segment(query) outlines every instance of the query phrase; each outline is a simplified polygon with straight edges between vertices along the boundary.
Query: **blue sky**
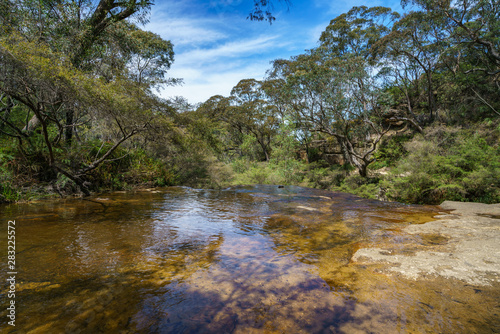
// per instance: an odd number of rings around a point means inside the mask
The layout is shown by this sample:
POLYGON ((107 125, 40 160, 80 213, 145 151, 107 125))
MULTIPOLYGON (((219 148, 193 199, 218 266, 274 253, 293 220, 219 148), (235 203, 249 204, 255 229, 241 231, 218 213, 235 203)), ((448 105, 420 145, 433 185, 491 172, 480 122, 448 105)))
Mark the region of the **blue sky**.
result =
POLYGON ((228 96, 231 90, 241 79, 252 78, 263 80, 272 60, 283 58, 288 59, 316 46, 321 33, 333 18, 347 11, 354 6, 385 6, 401 12, 400 1, 356 0, 330 1, 326 0, 292 0, 292 5, 288 8, 277 0, 274 1, 274 14, 277 20, 271 25, 266 22, 256 22, 245 19, 253 6, 253 0, 156 0, 151 12, 150 21, 144 28, 160 35, 163 39, 170 40, 174 44, 175 60, 169 73, 169 77, 182 78, 184 82, 183 86, 165 87, 159 94, 163 97, 183 96, 192 104, 203 102, 214 95, 228 96))

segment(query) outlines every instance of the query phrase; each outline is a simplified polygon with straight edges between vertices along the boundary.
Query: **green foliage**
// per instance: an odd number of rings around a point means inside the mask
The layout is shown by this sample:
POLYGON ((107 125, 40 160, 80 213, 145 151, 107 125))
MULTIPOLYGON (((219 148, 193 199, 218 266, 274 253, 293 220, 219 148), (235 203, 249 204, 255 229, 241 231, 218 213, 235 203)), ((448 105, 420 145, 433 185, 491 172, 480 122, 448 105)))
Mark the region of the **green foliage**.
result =
POLYGON ((388 27, 394 20, 399 19, 399 14, 386 7, 373 7, 369 8, 364 6, 360 7, 353 7, 348 13, 342 14, 332 20, 320 37, 320 41, 323 47, 329 48, 332 53, 336 55, 343 55, 349 53, 366 56, 374 43, 390 31, 388 27))
POLYGON ((252 162, 245 159, 235 160, 231 165, 235 176, 231 181, 231 184, 241 185, 256 184, 289 185, 296 185, 331 190, 341 185, 348 172, 346 169, 340 166, 329 166, 324 164, 316 163, 306 164, 305 162, 294 159, 277 161, 265 162, 252 162))
POLYGON ((313 163, 310 163, 307 167, 302 185, 314 188, 326 189, 331 190, 341 185, 348 172, 341 166, 329 166, 324 163, 317 162, 313 163))
POLYGON ((169 165, 173 170, 175 177, 175 185, 184 185, 193 187, 197 188, 204 185, 205 182, 209 175, 208 170, 209 165, 204 156, 197 154, 189 154, 176 157, 169 165))
POLYGON ((362 177, 359 175, 350 175, 344 179, 341 185, 332 189, 338 191, 351 193, 361 197, 372 199, 377 199, 379 194, 380 188, 379 183, 380 179, 376 178, 368 177, 362 177))
POLYGON ((133 79, 141 84, 145 83, 152 86, 168 83, 169 81, 164 79, 166 72, 170 67, 174 59, 173 44, 169 41, 163 40, 160 36, 151 32, 142 30, 133 25, 126 25, 128 32, 122 43, 127 45, 121 48, 128 51, 127 58, 127 62, 131 64, 129 71, 133 79))
POLYGON ((260 161, 265 160, 265 156, 263 156, 262 151, 259 147, 257 140, 254 136, 246 134, 242 134, 241 137, 242 141, 239 147, 241 154, 251 160, 260 161))
POLYGON ((396 135, 384 138, 378 150, 374 154, 375 162, 369 167, 375 170, 381 168, 394 166, 395 163, 402 158, 408 153, 404 145, 410 139, 410 135, 396 135))
POLYGON ((480 201, 488 203, 500 202, 500 149, 498 143, 492 146, 487 144, 486 140, 479 134, 463 131, 445 132, 444 141, 439 135, 429 138, 417 137, 407 145, 410 154, 404 159, 398 162, 392 176, 382 184, 387 188, 387 196, 391 199, 411 203, 421 203, 438 204, 445 200, 470 201, 480 201))
POLYGON ((242 174, 246 172, 252 165, 253 164, 249 159, 245 158, 237 158, 239 159, 234 159, 231 164, 231 166, 234 172, 238 174, 242 174))
POLYGON ((240 173, 236 173, 232 182, 232 184, 240 185, 257 184, 288 185, 299 185, 304 179, 306 165, 302 162, 295 160, 291 160, 286 162, 281 161, 276 163, 270 162, 256 162, 249 164, 249 166, 240 173))
POLYGON ((275 163, 291 161, 297 158, 295 153, 299 147, 296 137, 296 128, 293 122, 288 119, 283 120, 279 126, 278 131, 274 138, 272 149, 271 161, 275 162, 275 163))
MULTIPOLYGON (((0 203, 5 202, 15 202, 19 201, 22 197, 20 191, 13 187, 8 183, 6 181, 2 181, 4 182, 0 184, 0 203)), ((0 176, 3 180, 4 177, 3 174, 2 176, 0 176)))
POLYGON ((123 181, 130 185, 139 185, 151 187, 158 186, 168 186, 176 184, 176 176, 173 170, 167 167, 165 163, 158 159, 151 156, 146 151, 139 149, 134 151, 130 159, 130 166, 128 167, 123 175, 123 181))
MULTIPOLYGON (((225 156, 231 162, 237 183, 298 184, 350 192, 369 198, 385 197, 406 202, 437 203, 444 199, 494 201, 497 192, 498 160, 498 142, 485 135, 468 133, 457 128, 440 130, 434 127, 424 128, 437 120, 452 125, 469 122, 472 128, 484 122, 491 131, 497 126, 498 119, 491 117, 498 113, 498 22, 494 20, 498 12, 490 3, 478 1, 472 3, 424 1, 414 0, 416 7, 402 16, 385 7, 356 7, 332 20, 321 36, 319 47, 287 60, 275 60, 267 81, 243 80, 233 89, 231 98, 214 97, 206 103, 210 115, 224 115, 225 132, 218 132, 226 136, 226 151, 239 153, 243 159, 225 156), (349 175, 346 169, 318 164, 305 165, 298 162, 297 152, 305 151, 304 145, 314 138, 322 140, 319 131, 336 142, 333 152, 343 154, 347 166, 356 167, 362 177, 349 175), (384 179, 376 172, 379 168, 392 169, 393 173, 384 179), (412 139, 415 134, 411 130, 427 133, 425 137, 412 139), (488 25, 477 25, 483 15, 488 25), (264 156, 269 164, 257 164, 264 156), (395 127, 403 133, 394 133, 395 127)), ((309 151, 310 161, 320 161, 319 148, 313 146, 309 151)))
POLYGON ((17 201, 21 198, 20 193, 15 182, 15 178, 14 173, 11 167, 15 158, 9 146, 0 148, 0 202, 13 202, 17 201))
MULTIPOLYGON (((243 160, 239 160, 242 162, 236 162, 236 170, 233 171, 237 172, 232 181, 233 184, 238 185, 263 184, 268 184, 267 179, 271 172, 269 168, 269 164, 264 162, 258 163, 255 162, 246 166, 246 168, 242 166, 243 160)), ((235 166, 234 162, 232 166, 235 166)))
POLYGON ((0 138, 0 202, 10 202, 23 201, 43 198, 47 197, 51 197, 55 194, 51 189, 46 187, 39 180, 51 179, 53 171, 47 168, 47 163, 42 154, 35 150, 24 151, 24 153, 20 152, 14 141, 0 138))
POLYGON ((277 163, 270 163, 273 172, 270 177, 271 184, 275 184, 292 185, 299 184, 303 180, 304 176, 303 170, 305 166, 303 162, 292 159, 288 160, 282 160, 277 163))
MULTIPOLYGON (((173 61, 173 45, 156 34, 142 30, 127 20, 133 16, 143 23, 151 4, 146 1, 104 1, 93 7, 88 2, 60 1, 56 5, 46 2, 14 1, 0 8, 0 21, 10 26, 3 28, 0 37, 0 109, 3 114, 0 123, 1 133, 16 139, 19 143, 18 149, 25 165, 20 174, 27 176, 29 169, 35 170, 35 181, 46 182, 60 190, 69 191, 74 185, 87 196, 90 189, 108 188, 115 189, 125 187, 126 183, 120 173, 131 166, 130 158, 118 156, 122 152, 118 147, 140 132, 153 131, 158 135, 168 108, 165 103, 152 94, 152 87, 176 82, 164 78, 173 61), (97 139, 105 141, 102 145, 91 147, 97 139)), ((147 179, 156 178, 155 184, 165 184, 170 177, 157 166, 146 166, 154 171, 147 179)))
POLYGON ((208 162, 209 164, 207 169, 208 173, 207 172, 208 176, 206 180, 203 180, 202 186, 205 187, 215 189, 220 189, 225 188, 231 185, 231 181, 234 177, 234 173, 230 165, 224 163, 219 161, 215 157, 211 157, 208 162))

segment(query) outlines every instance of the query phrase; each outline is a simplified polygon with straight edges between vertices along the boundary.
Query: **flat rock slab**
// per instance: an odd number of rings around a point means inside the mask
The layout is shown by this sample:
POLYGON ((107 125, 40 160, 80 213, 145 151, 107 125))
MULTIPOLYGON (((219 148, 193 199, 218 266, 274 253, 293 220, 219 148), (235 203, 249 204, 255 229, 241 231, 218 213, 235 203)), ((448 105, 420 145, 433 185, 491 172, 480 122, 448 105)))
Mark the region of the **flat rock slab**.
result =
POLYGON ((500 282, 500 204, 469 203, 446 201, 441 204, 442 209, 450 212, 436 216, 437 220, 423 224, 408 225, 402 232, 412 235, 435 235, 442 236, 447 242, 443 244, 421 247, 412 254, 401 254, 386 248, 361 248, 352 256, 352 262, 360 264, 381 263, 388 263, 387 271, 401 274, 406 277, 416 279, 423 276, 434 275, 462 280, 468 283, 476 285, 490 285, 494 282, 500 282))

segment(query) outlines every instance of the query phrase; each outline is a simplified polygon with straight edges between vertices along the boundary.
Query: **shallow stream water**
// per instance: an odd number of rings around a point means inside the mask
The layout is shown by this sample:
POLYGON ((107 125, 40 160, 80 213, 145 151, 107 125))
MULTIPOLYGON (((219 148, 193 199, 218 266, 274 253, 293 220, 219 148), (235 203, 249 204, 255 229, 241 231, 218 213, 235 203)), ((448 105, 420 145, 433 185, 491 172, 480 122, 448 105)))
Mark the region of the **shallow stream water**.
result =
POLYGON ((16 327, 8 325, 8 283, 2 278, 0 329, 1 333, 494 333, 500 331, 500 287, 476 287, 459 281, 428 277, 417 280, 409 280, 384 271, 384 264, 364 266, 351 262, 352 254, 361 247, 380 247, 407 254, 431 245, 449 242, 443 236, 406 234, 402 229, 407 225, 429 222, 439 211, 437 207, 412 206, 361 199, 351 195, 298 187, 252 186, 215 191, 175 187, 149 191, 105 194, 83 200, 76 199, 0 206, 0 223, 1 271, 7 274, 7 221, 16 219, 16 327))

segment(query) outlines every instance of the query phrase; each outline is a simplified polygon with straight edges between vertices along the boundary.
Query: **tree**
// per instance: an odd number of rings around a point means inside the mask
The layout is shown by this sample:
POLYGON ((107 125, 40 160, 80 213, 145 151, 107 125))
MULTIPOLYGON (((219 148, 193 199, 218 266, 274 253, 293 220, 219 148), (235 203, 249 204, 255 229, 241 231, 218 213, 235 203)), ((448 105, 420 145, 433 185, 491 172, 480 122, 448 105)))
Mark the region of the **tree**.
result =
POLYGON ((83 5, 88 5, 88 3, 80 2, 76 9, 78 10, 78 21, 76 22, 80 28, 80 32, 76 39, 76 46, 72 55, 71 60, 74 66, 78 68, 84 63, 94 46, 98 45, 99 38, 103 35, 107 28, 132 16, 136 15, 140 21, 145 22, 147 14, 153 2, 146 0, 129 0, 125 1, 109 0, 100 0, 96 7, 92 6, 89 12, 83 5))
POLYGON ((87 175, 104 162, 108 160, 120 145, 139 132, 151 127, 154 118, 162 117, 158 111, 162 103, 152 95, 151 89, 159 85, 172 82, 164 77, 173 61, 173 45, 155 34, 144 31, 126 20, 134 16, 143 22, 151 3, 147 1, 125 1, 102 0, 97 3, 90 1, 69 1, 59 0, 35 2, 20 0, 14 0, 3 4, 0 8, 0 19, 6 26, 2 27, 1 53, 3 70, 0 77, 0 90, 6 105, 2 120, 2 130, 4 134, 17 138, 21 152, 27 147, 43 155, 52 174, 49 178, 56 178, 58 173, 64 174, 78 185, 84 193, 88 194, 89 187, 87 175), (81 156, 70 164, 63 163, 64 158, 82 149, 82 143, 74 143, 73 138, 79 132, 94 132, 93 137, 111 142, 90 161, 81 156), (39 143, 37 130, 40 126, 44 145, 35 147, 33 143, 39 143), (68 153, 61 153, 61 142, 68 148, 68 153))
POLYGON ((196 132, 203 136, 204 140, 208 143, 217 154, 221 155, 223 159, 230 159, 235 153, 241 155, 241 151, 240 147, 243 142, 243 130, 235 124, 231 123, 228 117, 230 105, 230 98, 219 95, 216 95, 211 97, 206 101, 198 106, 192 118, 197 119, 201 126, 198 127, 196 132))
POLYGON ((376 84, 375 79, 369 76, 369 69, 362 57, 352 57, 348 59, 338 58, 323 62, 318 53, 296 57, 293 65, 295 69, 294 73, 287 76, 286 89, 289 93, 291 103, 301 122, 309 131, 323 133, 336 139, 344 155, 346 162, 356 167, 362 176, 367 176, 367 166, 374 161, 373 155, 380 141, 389 129, 390 125, 383 125, 383 115, 385 109, 377 103, 381 93, 376 84))
POLYGON ((484 67, 476 69, 490 75, 495 75, 500 65, 500 43, 498 35, 500 28, 500 24, 498 19, 500 11, 498 4, 494 1, 483 0, 449 1, 425 0, 405 0, 402 5, 413 4, 422 7, 423 11, 427 13, 434 13, 442 20, 447 18, 447 23, 450 28, 449 33, 456 43, 466 44, 472 50, 478 51, 484 55, 482 59, 484 67), (487 68, 488 64, 494 68, 487 68))
MULTIPOLYGON (((47 46, 11 37, 0 41, 0 62, 2 70, 0 74, 0 92, 20 103, 19 112, 25 115, 26 122, 33 114, 41 125, 42 146, 38 149, 46 161, 49 169, 53 171, 55 177, 59 172, 74 181, 87 196, 90 184, 86 183, 86 175, 108 159, 119 145, 139 132, 148 128, 154 119, 153 109, 158 105, 156 99, 136 83, 123 79, 118 79, 108 83, 88 75, 80 70, 74 68, 64 56, 51 51, 47 46), (101 131, 101 136, 108 134, 108 139, 114 140, 113 144, 101 154, 96 155, 92 161, 85 163, 81 161, 65 161, 65 152, 59 148, 64 129, 64 106, 68 106, 77 114, 81 113, 86 115, 80 119, 93 122, 93 126, 104 125, 107 131, 101 131)), ((26 133, 23 129, 28 124, 19 122, 20 118, 13 115, 4 115, 3 121, 8 126, 8 130, 1 130, 5 134, 18 139, 21 152, 26 155, 25 144, 31 149, 35 148, 31 138, 37 135, 26 133)))
MULTIPOLYGON (((436 110, 435 91, 437 88, 433 79, 433 74, 440 61, 446 47, 446 43, 443 38, 446 34, 443 23, 440 19, 433 14, 427 14, 420 12, 410 12, 393 25, 392 31, 381 39, 376 47, 379 53, 382 45, 386 48, 386 52, 395 59, 397 59, 404 64, 402 70, 409 70, 413 72, 419 69, 422 74, 425 78, 425 90, 427 97, 427 107, 429 118, 432 121, 435 117, 436 110)), ((417 71, 417 77, 421 77, 417 71)))
MULTIPOLYGON (((264 21, 262 20, 268 21, 271 25, 276 19, 273 14, 274 8, 272 0, 254 0, 254 8, 249 14, 247 18, 251 20, 260 21, 264 21)), ((291 0, 279 0, 279 2, 283 2, 287 7, 291 5, 291 0)))
POLYGON ((333 57, 341 57, 350 55, 354 55, 364 57, 368 59, 374 44, 390 32, 390 27, 401 16, 396 12, 392 12, 391 8, 383 7, 370 7, 362 6, 360 7, 354 7, 347 13, 341 15, 332 20, 320 37, 321 49, 326 50, 333 57))
POLYGON ((255 141, 259 148, 263 160, 269 161, 271 150, 271 142, 278 128, 277 108, 268 101, 262 86, 262 82, 252 79, 243 79, 232 89, 230 97, 214 96, 201 105, 198 111, 206 114, 210 119, 218 121, 225 125, 224 135, 227 148, 225 150, 233 150, 237 149, 241 151, 246 138, 250 138, 255 141))
POLYGON ((230 113, 227 117, 228 121, 236 126, 246 134, 254 137, 261 149, 265 160, 270 161, 271 141, 278 127, 278 121, 276 117, 276 110, 275 106, 269 103, 266 98, 265 92, 262 88, 262 82, 252 79, 243 79, 231 90, 231 97, 232 107, 229 109, 230 113))
POLYGON ((173 62, 174 58, 173 46, 171 42, 163 40, 159 35, 133 27, 130 36, 130 42, 127 62, 130 74, 136 82, 150 86, 166 85, 170 81, 165 79, 166 72, 170 67, 173 62))
POLYGON ((440 91, 440 97, 447 103, 447 108, 457 109, 468 112, 468 117, 475 117, 469 111, 482 109, 482 105, 490 112, 500 115, 497 96, 500 91, 500 41, 498 37, 500 29, 499 19, 500 9, 497 2, 478 0, 456 1, 415 0, 413 1, 404 1, 403 5, 414 4, 422 9, 414 14, 423 17, 423 22, 437 33, 433 34, 433 45, 441 44, 441 49, 439 62, 433 70, 435 76, 441 83, 441 87, 437 86, 433 89, 440 91), (445 89, 452 86, 454 89, 445 89))
MULTIPOLYGON (((453 1, 448 4, 444 3, 436 4, 434 11, 448 20, 450 28, 450 35, 449 39, 453 49, 466 56, 461 62, 458 58, 456 62, 464 76, 464 82, 469 94, 473 93, 478 105, 483 105, 499 116, 500 104, 497 97, 500 92, 500 40, 499 36, 500 28, 500 9, 498 3, 494 1, 473 0, 471 1, 453 1)), ((428 10, 427 6, 423 8, 428 10)))
MULTIPOLYGON (((11 30, 15 31, 29 41, 43 42, 55 52, 59 52, 69 58, 73 67, 109 77, 112 73, 123 71, 123 65, 134 59, 133 55, 141 56, 137 47, 133 47, 134 43, 141 44, 140 39, 144 40, 145 31, 140 37, 139 29, 130 24, 120 24, 127 19, 135 16, 141 23, 145 21, 152 2, 145 0, 129 0, 125 1, 109 0, 101 0, 97 2, 86 0, 73 1, 61 0, 53 0, 36 2, 21 0, 13 0, 9 11, 3 12, 16 18, 9 21, 11 30), (110 52, 116 54, 116 46, 121 47, 120 56, 116 57, 110 56, 110 52), (128 39, 127 44, 119 40, 124 37, 128 39), (119 59, 128 51, 125 59, 119 59), (122 47, 128 45, 128 50, 122 47), (105 59, 112 60, 106 63, 105 59)), ((65 130, 65 143, 70 146, 73 138, 75 119, 75 113, 70 109, 66 109, 65 130)), ((164 52, 163 62, 168 68, 173 58, 173 53, 171 45, 161 45, 164 52)), ((150 33, 148 37, 150 41, 156 40, 157 53, 159 44, 158 39, 150 33)), ((141 55, 151 59, 150 45, 147 49, 149 53, 141 55)), ((33 120, 32 124, 36 124, 37 120, 33 120)), ((153 57, 159 58, 156 53, 153 57)))
POLYGON ((287 83, 283 86, 284 94, 294 112, 295 119, 299 120, 302 129, 313 132, 320 132, 336 139, 344 155, 346 162, 356 167, 362 176, 367 176, 367 166, 374 161, 373 155, 380 141, 391 126, 383 121, 389 106, 381 102, 383 95, 379 80, 376 75, 380 67, 377 59, 369 56, 375 42, 391 31, 386 25, 398 18, 398 14, 385 7, 355 7, 348 12, 334 19, 321 35, 319 47, 305 54, 293 58, 289 61, 279 60, 274 62, 274 69, 270 74, 272 79, 283 79, 287 83))

